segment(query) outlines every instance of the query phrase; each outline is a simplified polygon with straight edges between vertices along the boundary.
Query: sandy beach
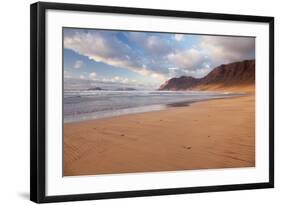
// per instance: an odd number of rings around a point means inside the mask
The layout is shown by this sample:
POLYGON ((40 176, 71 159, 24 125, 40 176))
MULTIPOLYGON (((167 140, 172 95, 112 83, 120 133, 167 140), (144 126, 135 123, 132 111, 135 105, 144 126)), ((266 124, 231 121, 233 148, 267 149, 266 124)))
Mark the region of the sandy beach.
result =
POLYGON ((137 172, 168 171, 199 169, 228 168, 239 167, 251 167, 255 166, 255 98, 253 94, 247 96, 225 99, 212 100, 194 103, 188 106, 182 107, 171 107, 166 110, 136 114, 93 120, 64 124, 64 176, 107 174, 137 172))

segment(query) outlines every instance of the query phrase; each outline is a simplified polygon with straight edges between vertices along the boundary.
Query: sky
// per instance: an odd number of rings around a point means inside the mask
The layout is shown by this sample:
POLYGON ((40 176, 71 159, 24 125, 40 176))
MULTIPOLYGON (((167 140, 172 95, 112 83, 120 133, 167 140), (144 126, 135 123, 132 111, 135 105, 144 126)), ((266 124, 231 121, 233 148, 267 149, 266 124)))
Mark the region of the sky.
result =
POLYGON ((148 88, 157 88, 166 81, 173 77, 188 76, 199 78, 205 76, 215 67, 223 64, 255 58, 255 38, 249 37, 242 37, 220 36, 185 34, 169 33, 141 32, 105 30, 70 28, 64 28, 63 32, 64 58, 64 77, 65 81, 78 82, 84 81, 96 83, 123 85, 128 87, 133 86, 148 88))

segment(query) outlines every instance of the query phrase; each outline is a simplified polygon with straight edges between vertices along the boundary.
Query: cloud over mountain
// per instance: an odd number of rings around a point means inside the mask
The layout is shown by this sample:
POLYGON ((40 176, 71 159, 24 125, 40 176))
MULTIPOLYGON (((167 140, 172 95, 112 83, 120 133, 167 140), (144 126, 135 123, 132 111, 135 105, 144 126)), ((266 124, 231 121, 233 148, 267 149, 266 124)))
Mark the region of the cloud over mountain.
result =
MULTIPOLYGON (((127 69, 140 75, 141 76, 148 77, 159 84, 171 77, 175 77, 186 74, 196 77, 202 77, 214 67, 220 64, 255 58, 255 39, 246 37, 235 37, 179 34, 144 32, 113 31, 89 29, 64 29, 64 48, 72 50, 82 56, 86 56, 90 60, 123 69, 127 69)), ((84 63, 78 60, 74 67, 79 69, 84 63)), ((98 76, 102 76, 102 73, 97 73, 98 76)))

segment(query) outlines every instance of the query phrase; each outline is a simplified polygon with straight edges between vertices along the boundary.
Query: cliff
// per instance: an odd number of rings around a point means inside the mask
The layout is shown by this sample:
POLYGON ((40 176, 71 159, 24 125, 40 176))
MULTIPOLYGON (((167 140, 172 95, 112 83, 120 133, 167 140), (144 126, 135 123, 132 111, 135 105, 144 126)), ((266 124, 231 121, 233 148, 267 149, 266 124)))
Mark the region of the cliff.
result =
POLYGON ((215 68, 208 74, 204 77, 200 78, 196 78, 189 76, 182 76, 178 78, 172 78, 167 81, 162 85, 160 86, 159 90, 210 90, 243 91, 254 91, 255 83, 255 60, 244 60, 246 61, 237 62, 226 64, 221 65, 215 68))

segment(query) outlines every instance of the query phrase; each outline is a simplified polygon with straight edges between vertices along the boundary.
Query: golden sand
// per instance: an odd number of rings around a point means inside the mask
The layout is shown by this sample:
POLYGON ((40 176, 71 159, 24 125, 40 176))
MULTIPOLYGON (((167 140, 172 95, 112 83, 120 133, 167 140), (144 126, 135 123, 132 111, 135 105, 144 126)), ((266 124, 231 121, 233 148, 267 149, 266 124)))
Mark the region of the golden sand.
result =
POLYGON ((66 123, 64 126, 64 175, 68 176, 73 175, 87 175, 121 173, 183 170, 242 167, 251 167, 255 166, 255 99, 253 94, 249 96, 226 99, 212 100, 194 103, 189 106, 185 107, 170 108, 166 110, 94 120, 72 123, 66 123))

